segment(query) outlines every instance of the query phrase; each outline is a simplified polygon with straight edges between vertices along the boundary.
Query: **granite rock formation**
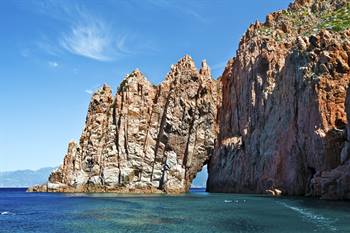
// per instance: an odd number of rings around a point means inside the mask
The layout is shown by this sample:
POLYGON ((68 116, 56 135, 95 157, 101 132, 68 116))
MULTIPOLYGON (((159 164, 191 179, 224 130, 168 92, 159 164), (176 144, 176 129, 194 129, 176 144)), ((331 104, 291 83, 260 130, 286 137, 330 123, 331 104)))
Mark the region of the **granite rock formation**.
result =
MULTIPOLYGON (((236 57, 229 61, 222 76, 222 104, 218 116, 220 130, 214 153, 210 160, 208 168, 209 172, 208 187, 209 192, 229 192, 264 193, 268 190, 281 190, 282 193, 290 195, 311 195, 329 199, 350 199, 350 170, 349 149, 350 134, 346 132, 347 118, 345 108, 346 91, 350 80, 350 29, 350 5, 344 0, 297 0, 286 10, 268 15, 264 24, 258 22, 251 26, 240 42, 236 57)), ((348 99, 348 114, 350 108, 348 99)))
MULTIPOLYGON (((315 174, 311 181, 312 191, 312 195, 316 196, 320 196, 325 199, 350 199, 350 125, 348 124, 346 125, 345 140, 340 155, 340 164, 333 169, 326 170, 319 172, 315 174)), ((347 122, 350 122, 350 90, 348 87, 347 92, 346 103, 345 105, 347 117, 347 122)))
POLYGON ((158 192, 176 193, 188 191, 192 181, 206 163, 213 152, 217 130, 216 122, 217 110, 217 103, 220 96, 218 83, 212 77, 207 63, 203 60, 201 69, 197 71, 192 58, 187 55, 176 64, 172 66, 164 81, 158 86, 152 85, 139 70, 135 70, 122 81, 115 97, 112 96, 111 88, 105 85, 93 95, 89 107, 84 129, 79 142, 70 142, 62 165, 51 174, 47 184, 33 187, 29 191, 72 192, 158 192))
POLYGON ((266 22, 251 25, 241 41, 236 56, 228 62, 222 76, 218 81, 212 80, 208 66, 204 61, 201 70, 197 71, 191 58, 186 56, 174 65, 164 81, 158 86, 151 85, 139 71, 135 71, 124 79, 115 97, 108 86, 103 86, 92 98, 84 130, 79 143, 71 142, 62 166, 51 175, 47 184, 33 187, 31 191, 74 191, 159 192, 179 193, 187 191, 197 172, 209 161, 207 190, 213 192, 269 193, 275 195, 305 195, 331 199, 350 199, 350 92, 348 88, 350 80, 350 5, 347 0, 296 0, 288 9, 267 15, 266 22))

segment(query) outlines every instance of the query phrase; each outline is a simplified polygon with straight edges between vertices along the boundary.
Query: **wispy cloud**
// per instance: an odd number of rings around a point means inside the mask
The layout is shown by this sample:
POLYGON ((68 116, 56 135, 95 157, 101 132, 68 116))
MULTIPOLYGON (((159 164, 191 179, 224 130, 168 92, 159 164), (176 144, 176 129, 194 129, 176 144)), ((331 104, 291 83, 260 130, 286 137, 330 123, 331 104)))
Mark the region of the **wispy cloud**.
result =
POLYGON ((98 89, 99 89, 100 85, 94 85, 94 86, 87 88, 84 92, 90 95, 94 94, 98 89))
POLYGON ((103 23, 98 21, 93 21, 89 20, 92 22, 79 23, 72 26, 69 33, 65 33, 62 37, 59 42, 62 47, 71 53, 93 59, 100 61, 108 61, 112 60, 112 56, 107 54, 111 51, 111 38, 108 31, 103 23))
POLYGON ((57 57, 61 55, 62 55, 62 49, 49 39, 47 36, 43 35, 42 35, 40 40, 38 40, 35 44, 37 48, 43 51, 49 55, 57 57))
POLYGON ((94 91, 90 89, 86 89, 85 92, 86 93, 90 95, 91 95, 95 92, 94 91))
MULTIPOLYGON (((65 7, 64 5, 63 10, 70 18, 69 25, 69 30, 63 33, 59 39, 59 44, 64 50, 76 55, 100 61, 110 61, 121 55, 116 45, 118 41, 114 43, 118 37, 117 32, 113 32, 107 23, 102 19, 97 17, 81 6, 77 6, 70 8, 65 7)), ((125 42, 124 40, 118 43, 122 43, 120 47, 125 46, 125 42)))
POLYGON ((208 19, 200 14, 200 13, 193 9, 188 8, 186 9, 182 9, 185 13, 192 16, 198 20, 202 22, 207 22, 208 20, 208 19))
POLYGON ((117 38, 116 42, 116 46, 117 50, 121 52, 122 53, 127 54, 129 54, 133 53, 126 45, 127 39, 129 38, 128 35, 124 34, 126 35, 121 36, 118 38, 117 38))
POLYGON ((83 6, 78 4, 73 4, 63 1, 49 1, 35 3, 36 11, 62 23, 63 27, 63 31, 58 32, 58 36, 49 38, 44 36, 36 43, 36 47, 52 56, 61 56, 65 53, 68 53, 102 62, 115 60, 127 55, 135 54, 137 49, 136 41, 130 39, 126 32, 112 30, 112 27, 102 18, 97 16, 83 6))
POLYGON ((53 68, 57 68, 59 65, 57 62, 53 61, 49 61, 48 64, 49 66, 53 68))

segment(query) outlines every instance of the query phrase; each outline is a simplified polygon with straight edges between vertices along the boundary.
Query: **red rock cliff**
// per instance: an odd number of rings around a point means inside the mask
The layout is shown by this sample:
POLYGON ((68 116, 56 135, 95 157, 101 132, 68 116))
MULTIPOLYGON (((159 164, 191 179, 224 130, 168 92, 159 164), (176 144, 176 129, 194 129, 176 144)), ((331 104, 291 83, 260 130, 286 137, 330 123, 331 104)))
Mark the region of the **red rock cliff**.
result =
POLYGON ((62 166, 51 175, 47 184, 32 188, 33 191, 64 191, 179 192, 186 192, 197 172, 209 160, 208 192, 221 192, 264 193, 268 190, 291 195, 309 195, 330 199, 350 199, 350 128, 348 124, 350 113, 350 90, 346 101, 346 95, 350 78, 350 3, 345 0, 296 0, 288 9, 268 15, 265 23, 256 23, 250 27, 240 43, 236 57, 229 61, 219 82, 212 80, 208 66, 204 61, 201 71, 197 71, 191 58, 186 56, 174 65, 164 81, 158 86, 151 85, 138 70, 125 77, 114 99, 110 87, 104 86, 92 96, 85 127, 79 143, 71 142, 62 166))
POLYGON ((209 170, 208 190, 212 192, 230 192, 263 193, 268 189, 277 188, 290 195, 303 195, 307 194, 327 198, 350 199, 349 145, 347 141, 345 127, 347 123, 345 108, 346 91, 350 77, 349 62, 350 52, 349 5, 345 0, 332 1, 300 0, 290 5, 290 9, 268 15, 265 24, 257 23, 251 26, 241 41, 236 57, 229 61, 222 76, 223 95, 222 106, 219 112, 219 121, 220 131, 215 149, 214 156, 210 159, 209 170))

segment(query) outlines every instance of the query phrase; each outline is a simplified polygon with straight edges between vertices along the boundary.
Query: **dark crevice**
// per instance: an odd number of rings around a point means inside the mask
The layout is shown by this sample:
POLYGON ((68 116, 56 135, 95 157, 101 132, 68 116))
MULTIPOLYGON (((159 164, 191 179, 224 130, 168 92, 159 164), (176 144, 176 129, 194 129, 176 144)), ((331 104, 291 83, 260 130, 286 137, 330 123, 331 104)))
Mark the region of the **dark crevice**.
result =
MULTIPOLYGON (((150 117, 147 122, 145 139, 143 143, 143 152, 141 166, 139 170, 139 180, 140 182, 142 178, 143 166, 146 152, 147 144, 148 134, 151 121, 152 115, 152 109, 150 113, 149 111, 149 107, 148 109, 148 113, 150 116, 150 117)), ((142 113, 141 115, 140 113, 139 122, 141 119, 142 113)), ((143 104, 143 109, 144 107, 144 101, 142 102, 143 104)))
POLYGON ((137 84, 137 89, 138 95, 143 96, 143 86, 141 84, 137 84))
POLYGON ((75 158, 72 162, 73 168, 73 173, 75 170, 75 162, 76 164, 75 158))
MULTIPOLYGON (((89 168, 89 173, 91 173, 92 169, 94 165, 94 162, 92 158, 88 158, 86 161, 87 165, 88 170, 89 168)), ((90 174, 88 175, 90 176, 90 174)))
POLYGON ((126 155, 127 160, 129 160, 129 156, 128 145, 128 120, 126 120, 126 123, 124 127, 124 148, 126 155))
POLYGON ((190 139, 194 125, 195 120, 193 116, 191 116, 191 121, 189 125, 188 135, 186 145, 185 151, 184 153, 183 166, 187 167, 188 154, 189 152, 190 139))
POLYGON ((117 119, 117 112, 116 112, 118 108, 117 102, 117 98, 116 97, 115 102, 113 110, 113 123, 116 127, 115 138, 115 144, 117 152, 117 166, 119 171, 118 180, 118 184, 122 183, 121 182, 120 162, 120 158, 119 141, 119 132, 121 124, 121 119, 124 99, 124 94, 125 93, 121 92, 121 101, 120 112, 118 118, 118 122, 117 119))
MULTIPOLYGON (((143 152, 141 166, 138 172, 139 172, 139 181, 141 181, 142 177, 143 167, 146 151, 147 146, 147 142, 149 129, 151 122, 153 110, 153 105, 151 110, 149 107, 147 110, 148 115, 150 116, 147 122, 146 131, 145 139, 143 145, 143 152)), ((142 109, 146 108, 145 107, 145 102, 143 96, 143 90, 142 85, 139 85, 138 83, 138 92, 140 88, 141 90, 142 109)), ((141 121, 143 116, 142 112, 139 116, 139 121, 141 121)))
MULTIPOLYGON (((143 166, 145 158, 147 147, 147 143, 149 131, 151 125, 153 114, 153 110, 158 100, 159 96, 158 91, 157 93, 154 100, 153 101, 154 103, 151 109, 147 110, 150 111, 149 114, 150 116, 148 121, 147 124, 146 134, 144 142, 143 150, 143 154, 141 166, 141 170, 140 173, 142 174, 143 170, 143 166)), ((140 177, 140 181, 142 176, 141 174, 140 177)))
POLYGON ((295 73, 294 84, 293 82, 294 88, 294 96, 296 97, 294 101, 294 118, 295 138, 296 145, 298 152, 297 150, 296 157, 296 162, 299 167, 304 174, 299 174, 299 178, 298 176, 296 182, 303 182, 303 186, 305 190, 306 187, 307 189, 308 181, 304 178, 307 177, 305 173, 308 172, 305 168, 306 164, 305 164, 307 160, 306 155, 306 154, 302 152, 306 150, 302 148, 301 149, 300 140, 300 133, 299 131, 300 127, 298 127, 299 109, 299 92, 298 71, 297 67, 300 67, 296 65, 295 68, 296 68, 295 73))
MULTIPOLYGON (((185 152, 184 154, 183 165, 185 168, 185 179, 187 179, 188 171, 187 166, 189 150, 191 136, 193 132, 193 130, 195 123, 195 113, 198 108, 198 99, 202 92, 202 88, 201 85, 200 85, 197 91, 197 93, 195 97, 195 107, 194 109, 190 109, 189 113, 191 118, 191 121, 189 125, 188 138, 186 144, 185 152)), ((196 144, 197 139, 197 135, 196 135, 194 144, 195 143, 196 144)))
POLYGON ((162 189, 164 189, 164 184, 165 174, 169 169, 169 167, 166 162, 167 160, 167 156, 165 155, 165 151, 164 149, 163 158, 163 162, 162 173, 161 178, 159 183, 159 187, 157 188, 162 189))
MULTIPOLYGON (((188 171, 190 169, 185 169, 185 179, 189 179, 188 178, 190 179, 186 181, 188 182, 189 180, 191 184, 193 180, 198 172, 198 170, 194 175, 193 173, 192 177, 190 173, 190 177, 187 177, 188 171)), ((200 125, 197 125, 195 132, 194 148, 196 148, 198 134, 197 136, 197 127, 200 125)), ((205 161, 203 165, 200 167, 202 171, 203 166, 207 163, 207 162, 205 161)), ((210 154, 208 151, 208 155, 210 154)), ((199 168, 194 168, 197 169, 199 168)))
MULTIPOLYGON (((104 185, 105 185, 104 173, 105 163, 105 156, 102 156, 103 152, 101 152, 101 156, 99 156, 99 163, 100 167, 99 171, 101 179, 101 184, 104 185)), ((107 135, 108 133, 109 128, 108 126, 110 119, 111 115, 110 114, 110 109, 113 108, 113 102, 112 102, 106 112, 107 117, 106 120, 105 124, 103 126, 104 130, 102 131, 104 132, 103 135, 107 135)), ((105 137, 102 137, 103 141, 103 148, 107 147, 106 146, 106 141, 105 137)))
POLYGON ((316 173, 316 169, 313 167, 308 166, 307 169, 308 174, 307 178, 308 176, 307 183, 307 189, 305 193, 309 193, 312 189, 312 186, 311 181, 314 176, 316 173))
MULTIPOLYGON (((240 132, 240 118, 239 120, 240 113, 238 101, 239 101, 238 98, 237 90, 234 88, 233 93, 234 91, 236 106, 236 115, 237 127, 237 131, 240 132)), ((235 79, 233 79, 233 82, 235 82, 235 79)), ((234 85, 234 87, 238 86, 236 85, 234 85)))
POLYGON ((153 177, 154 167, 156 162, 158 150, 159 149, 159 145, 160 141, 163 136, 164 130, 164 125, 166 122, 167 110, 169 106, 170 101, 172 93, 173 93, 173 87, 171 87, 169 91, 168 95, 166 99, 166 104, 165 104, 161 120, 159 128, 159 132, 157 138, 154 153, 154 160, 152 164, 151 181, 151 182, 153 181, 153 177))

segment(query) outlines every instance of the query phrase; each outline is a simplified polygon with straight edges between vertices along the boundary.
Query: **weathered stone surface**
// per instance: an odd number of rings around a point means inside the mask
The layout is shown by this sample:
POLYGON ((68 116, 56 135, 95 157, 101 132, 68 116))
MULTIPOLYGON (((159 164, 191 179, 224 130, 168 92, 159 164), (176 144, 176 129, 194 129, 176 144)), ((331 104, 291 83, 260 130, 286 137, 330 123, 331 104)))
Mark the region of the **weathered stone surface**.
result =
POLYGON ((220 131, 214 153, 209 162, 209 171, 208 190, 212 192, 230 192, 263 193, 267 190, 280 190, 283 194, 294 195, 303 195, 308 194, 325 198, 350 198, 348 143, 345 136, 345 126, 347 122, 344 103, 350 78, 349 68, 350 43, 349 39, 350 31, 337 31, 322 29, 324 25, 320 21, 324 14, 345 7, 346 1, 326 1, 300 0, 291 5, 288 11, 277 12, 268 16, 265 24, 256 23, 250 27, 241 41, 236 57, 228 63, 222 77, 223 99, 219 115, 219 123, 220 131))
POLYGON ((193 178, 209 159, 209 170, 208 191, 219 192, 269 193, 273 195, 307 195, 330 199, 350 199, 350 128, 348 124, 350 113, 350 96, 348 87, 350 80, 350 41, 349 18, 350 6, 347 0, 297 0, 286 10, 269 14, 264 24, 258 22, 250 26, 240 43, 236 57, 229 61, 222 76, 217 82, 211 79, 210 70, 204 60, 201 70, 197 71, 191 58, 186 56, 173 66, 163 83, 158 86, 151 85, 137 69, 125 78, 113 99, 110 87, 103 86, 92 98, 84 130, 79 143, 70 143, 62 166, 52 173, 47 184, 33 187, 31 191, 58 191, 83 192, 87 191, 118 192, 167 192, 174 193, 187 191, 193 178), (347 89, 349 98, 345 102, 347 89))
POLYGON ((152 85, 139 70, 135 70, 124 78, 114 99, 111 90, 106 84, 92 96, 83 132, 79 143, 70 142, 62 165, 50 175, 48 183, 42 186, 32 188, 31 191, 74 192, 164 192, 173 193, 186 192, 197 173, 207 162, 213 151, 214 143, 217 133, 216 119, 217 111, 217 103, 220 96, 217 82, 211 78, 210 70, 204 60, 201 68, 198 72, 192 59, 186 55, 177 64, 173 65, 165 80, 158 86, 152 85))
MULTIPOLYGON (((327 170, 319 172, 315 174, 311 181, 312 191, 312 195, 320 197, 326 199, 350 199, 350 136, 350 126, 348 123, 346 126, 346 139, 340 155, 340 165, 331 170, 327 170)), ((347 89, 346 106, 347 121, 350 122, 350 88, 347 89)))

